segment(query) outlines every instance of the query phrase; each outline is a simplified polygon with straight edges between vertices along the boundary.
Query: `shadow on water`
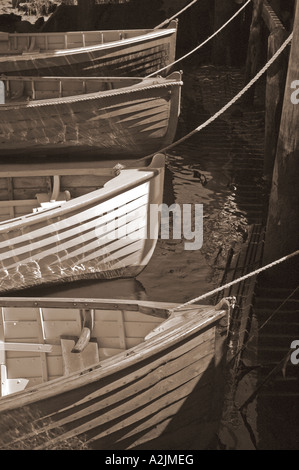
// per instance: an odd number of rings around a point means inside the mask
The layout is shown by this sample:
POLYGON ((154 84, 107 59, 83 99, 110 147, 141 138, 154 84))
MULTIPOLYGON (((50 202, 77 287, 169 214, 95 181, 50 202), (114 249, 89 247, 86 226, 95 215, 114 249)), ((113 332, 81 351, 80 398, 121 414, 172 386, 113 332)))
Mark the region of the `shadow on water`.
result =
POLYGON ((54 297, 77 298, 104 298, 111 299, 115 298, 137 300, 147 300, 146 291, 140 282, 135 279, 120 279, 118 280, 109 280, 105 281, 91 280, 83 280, 54 285, 43 286, 39 287, 34 287, 17 291, 7 294, 7 296, 26 297, 54 297))
MULTIPOLYGON (((16 292, 12 295, 21 296, 84 298, 121 298, 179 302, 183 302, 202 294, 218 286, 226 264, 228 250, 233 246, 236 253, 244 245, 250 226, 260 220, 261 215, 260 210, 262 190, 260 182, 263 163, 263 109, 244 109, 241 107, 231 110, 201 132, 177 147, 168 154, 164 190, 164 202, 169 206, 174 203, 179 204, 203 204, 203 244, 200 250, 186 250, 184 237, 168 240, 159 238, 154 254, 148 265, 136 279, 125 279, 105 281, 93 280, 85 280, 57 285, 36 287, 16 292)), ((212 67, 204 67, 199 69, 186 71, 184 75, 185 87, 183 91, 182 108, 178 129, 177 138, 185 134, 212 115, 242 87, 243 81, 242 73, 228 69, 217 70, 212 67)), ((190 395, 165 431, 171 434, 177 423, 181 424, 187 412, 196 408, 198 396, 202 391, 203 381, 201 378, 190 395)), ((204 430, 217 423, 211 421, 204 424, 204 430)), ((73 400, 73 396, 66 396, 65 399, 73 400)), ((194 414, 200 421, 201 416, 194 414)))
MULTIPOLYGON (((226 264, 228 251, 233 247, 237 252, 246 241, 250 227, 260 216, 261 187, 260 180, 262 167, 263 123, 263 110, 259 108, 253 109, 244 109, 240 106, 229 111, 202 131, 172 150, 167 156, 164 189, 164 203, 170 206, 175 203, 179 205, 190 204, 192 209, 192 224, 194 229, 194 205, 203 203, 203 243, 200 249, 187 250, 183 229, 180 238, 163 239, 160 235, 154 254, 148 265, 136 279, 101 281, 96 279, 58 285, 36 287, 13 293, 19 296, 34 296, 104 298, 114 297, 183 302, 202 294, 218 286, 226 264)), ((197 68, 192 66, 184 72, 184 85, 182 93, 182 109, 176 139, 186 134, 212 115, 243 87, 243 72, 229 67, 217 68, 210 66, 197 68)))

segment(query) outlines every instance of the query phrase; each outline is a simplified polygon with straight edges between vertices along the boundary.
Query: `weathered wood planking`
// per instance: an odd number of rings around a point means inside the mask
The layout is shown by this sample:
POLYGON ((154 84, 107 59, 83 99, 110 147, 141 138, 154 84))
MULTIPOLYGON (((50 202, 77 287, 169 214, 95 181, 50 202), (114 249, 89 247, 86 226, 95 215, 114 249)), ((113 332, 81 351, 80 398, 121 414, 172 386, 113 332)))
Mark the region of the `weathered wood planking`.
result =
POLYGON ((177 26, 177 21, 172 21, 168 28, 155 30, 100 31, 93 31, 58 33, 19 33, 11 34, 1 33, 0 42, 0 71, 7 75, 30 75, 53 76, 57 75, 72 76, 145 76, 167 66, 175 60, 177 26))
MULTIPOLYGON (((29 386, 35 385, 44 381, 45 370, 50 380, 59 376, 63 375, 63 361, 59 337, 79 337, 82 327, 79 309, 63 309, 55 308, 30 309, 8 308, 4 307, 2 311, 5 330, 5 340, 10 342, 33 343, 40 344, 46 341, 58 346, 47 354, 30 351, 14 351, 10 349, 6 354, 8 368, 10 372, 8 378, 26 377, 29 381, 29 386)), ((133 347, 142 342, 147 333, 163 320, 156 316, 152 317, 132 311, 115 311, 95 310, 95 324, 93 330, 93 337, 97 337, 98 345, 105 349, 105 358, 127 348, 122 343, 123 334, 128 347, 133 347), (119 331, 118 326, 120 318, 123 323, 123 329, 119 331), (112 348, 115 343, 117 348, 112 348)))
MULTIPOLYGON (((76 373, 48 383, 45 390, 43 383, 34 390, 35 397, 24 390, 18 401, 11 395, 0 400, 1 438, 3 448, 59 448, 62 442, 83 442, 92 448, 101 449, 166 449, 202 448, 206 448, 215 434, 220 414, 219 403, 221 399, 218 392, 215 408, 213 388, 217 387, 222 390, 220 370, 223 366, 227 325, 220 325, 227 316, 221 305, 215 309, 209 306, 196 306, 176 314, 181 320, 177 325, 153 336, 128 351, 99 362, 102 367, 92 366, 87 374, 76 373), (21 420, 18 424, 18 437, 14 432, 14 416, 22 406, 21 420), (28 413, 30 423, 23 417, 28 413)), ((138 324, 145 320, 149 331, 154 327, 160 307, 162 320, 167 304, 155 304, 153 310, 155 316, 150 319, 142 314, 138 319, 138 312, 124 301, 120 310, 118 300, 113 311, 105 308, 102 313, 97 309, 96 316, 106 318, 109 311, 115 320, 120 313, 123 320, 138 324)), ((142 302, 138 302, 139 308, 143 307, 142 302)), ((24 316, 28 317, 28 306, 24 316)), ((8 299, 5 304, 9 303, 15 301, 8 299)), ((60 306, 64 301, 57 299, 60 306)), ((51 312, 47 311, 48 320, 51 312)), ((49 308, 42 305, 38 308, 49 308)))
MULTIPOLYGON (((282 105, 286 78, 288 58, 284 51, 269 69, 267 73, 265 119, 265 147, 264 170, 264 174, 269 181, 272 176, 280 124, 282 105)), ((263 4, 263 11, 262 16, 267 27, 269 29, 267 58, 270 60, 286 39, 288 34, 284 26, 274 11, 271 5, 265 0, 263 4)))
POLYGON ((5 105, 0 105, 0 152, 2 156, 43 152, 48 155, 58 150, 77 152, 92 151, 98 156, 125 158, 142 157, 153 154, 173 141, 180 111, 180 98, 182 82, 180 72, 175 72, 166 78, 134 79, 108 79, 108 83, 115 84, 112 91, 100 91, 107 82, 106 78, 97 78, 98 91, 90 93, 82 91, 78 94, 70 89, 68 93, 55 91, 55 98, 51 90, 62 82, 64 91, 72 84, 78 84, 82 89, 82 83, 95 80, 81 78, 69 80, 49 77, 45 78, 3 78, 9 96, 5 105), (36 89, 41 86, 50 87, 43 99, 36 99, 36 89), (16 83, 21 89, 13 100, 11 92, 16 83))
MULTIPOLYGON (((298 65, 299 43, 299 2, 297 2, 294 11, 294 24, 293 37, 288 64, 285 89, 280 124, 276 154, 273 171, 273 175, 269 206, 263 262, 269 263, 276 259, 294 252, 298 249, 298 237, 299 221, 298 214, 299 194, 297 182, 299 175, 298 160, 299 150, 298 127, 299 118, 298 95, 298 65)), ((291 261, 284 263, 282 267, 271 269, 267 278, 279 286, 283 277, 282 273, 286 272, 286 280, 290 271, 294 279, 298 278, 298 263, 291 261)))
POLYGON ((115 173, 114 169, 82 168, 83 169, 64 168, 48 169, 47 164, 45 169, 34 169, 34 165, 30 166, 30 170, 8 169, 7 165, 0 165, 0 222, 4 222, 8 219, 22 216, 31 212, 35 209, 40 206, 37 196, 38 192, 50 196, 53 190, 53 179, 54 175, 60 174, 60 192, 69 191, 70 197, 75 198, 96 190, 102 187, 115 173))
MULTIPOLYGON (((61 193, 57 199, 51 202, 51 194, 41 193, 37 195, 37 201, 25 199, 20 205, 14 201, 0 201, 0 217, 6 216, 6 211, 13 207, 15 211, 13 219, 0 220, 0 290, 5 291, 46 283, 93 277, 101 278, 126 277, 134 276, 144 268, 152 255, 157 241, 159 226, 159 217, 148 226, 150 204, 161 204, 163 195, 164 167, 164 155, 156 155, 148 167, 128 170, 120 170, 120 174, 111 180, 102 188, 93 190, 92 186, 87 189, 87 194, 76 196, 82 192, 82 188, 74 192, 72 187, 61 193), (29 207, 31 211, 32 206, 41 210, 20 216, 29 207), (75 194, 74 199, 64 198, 66 191, 70 197, 75 194)), ((84 193, 88 184, 94 184, 96 180, 93 175, 90 182, 84 181, 84 193)), ((69 179, 62 177, 63 189, 68 186, 69 179)))
MULTIPOLYGON (((41 193, 50 195, 53 189, 53 170, 49 172, 52 176, 35 176, 32 170, 31 176, 15 177, 2 177, 1 166, 0 169, 0 217, 3 221, 11 217, 23 215, 30 213, 35 208, 40 206, 36 196, 41 193), (15 211, 13 215, 10 212, 10 207, 14 207, 15 211)), ((103 187, 108 180, 112 178, 112 170, 109 178, 107 170, 107 176, 89 174, 85 176, 84 169, 69 176, 60 176, 60 192, 68 191, 71 198, 75 198, 96 190, 103 187)), ((65 170, 66 173, 72 173, 72 171, 65 170)))

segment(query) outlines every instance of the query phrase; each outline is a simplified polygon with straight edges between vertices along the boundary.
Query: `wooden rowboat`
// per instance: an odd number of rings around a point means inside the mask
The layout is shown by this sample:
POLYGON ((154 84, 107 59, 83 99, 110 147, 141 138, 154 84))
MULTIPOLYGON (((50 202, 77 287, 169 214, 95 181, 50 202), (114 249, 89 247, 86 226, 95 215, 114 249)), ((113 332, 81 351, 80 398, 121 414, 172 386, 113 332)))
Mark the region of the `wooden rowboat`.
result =
POLYGON ((230 301, 224 298, 217 306, 195 305, 175 310, 177 304, 140 301, 67 299, 1 298, 0 346, 2 395, 0 399, 0 445, 2 449, 87 449, 200 449, 207 448, 215 437, 221 416, 228 321, 230 301))
POLYGON ((151 204, 161 204, 163 195, 164 163, 164 155, 157 154, 148 167, 117 170, 93 166, 76 168, 61 165, 54 168, 28 166, 24 169, 13 169, 8 165, 0 170, 0 213, 2 220, 0 224, 0 292, 48 283, 86 278, 106 279, 136 276, 148 264, 156 245, 159 228, 159 217, 150 217, 151 204))
POLYGON ((152 154, 170 144, 174 139, 180 110, 181 72, 175 72, 165 79, 161 77, 145 79, 137 78, 97 78, 17 77, 2 77, 2 85, 5 89, 5 104, 0 104, 0 156, 43 152, 49 154, 67 150, 70 154, 79 153, 83 156, 93 152, 98 156, 139 157, 152 154))
POLYGON ((8 33, 0 32, 0 72, 7 75, 74 76, 146 76, 172 63, 175 59, 177 28, 177 21, 172 21, 168 28, 160 29, 105 31, 89 31, 59 32, 49 33, 45 32, 37 33, 8 33))

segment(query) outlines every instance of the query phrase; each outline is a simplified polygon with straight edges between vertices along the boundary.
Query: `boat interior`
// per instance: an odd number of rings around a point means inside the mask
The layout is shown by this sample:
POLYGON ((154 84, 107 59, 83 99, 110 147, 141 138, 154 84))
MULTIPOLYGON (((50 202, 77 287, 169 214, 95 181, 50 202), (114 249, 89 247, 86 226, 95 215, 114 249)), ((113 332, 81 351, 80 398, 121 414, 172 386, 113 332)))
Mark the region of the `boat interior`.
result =
POLYGON ((134 38, 152 32, 151 29, 140 30, 136 29, 134 30, 122 30, 100 31, 83 31, 61 32, 27 33, 12 33, 0 32, 0 56, 31 53, 42 53, 96 46, 109 43, 134 38))
POLYGON ((169 315, 168 310, 156 306, 143 308, 136 303, 116 304, 116 301, 99 301, 90 306, 82 301, 78 303, 68 300, 58 302, 51 299, 41 302, 41 306, 36 302, 26 299, 13 299, 12 306, 0 307, 0 354, 1 376, 1 396, 8 395, 32 386, 58 378, 81 370, 135 346, 143 342, 146 336, 162 323, 169 315), (25 300, 26 307, 21 307, 25 300))
POLYGON ((52 208, 69 200, 89 193, 103 187, 105 183, 115 177, 118 173, 118 169, 112 167, 104 168, 97 166, 94 162, 90 167, 74 166, 60 164, 52 165, 46 164, 40 165, 31 164, 29 168, 23 165, 24 169, 20 166, 14 170, 10 168, 14 165, 0 165, 0 225, 10 219, 17 218, 28 214, 46 209, 52 208))
POLYGON ((0 105, 18 102, 23 102, 54 99, 58 98, 82 95, 93 93, 102 92, 110 90, 118 90, 122 88, 136 85, 142 82, 143 78, 132 78, 122 77, 118 78, 100 77, 95 78, 83 77, 13 77, 15 76, 5 77, 0 77, 3 84, 3 93, 0 93, 0 105))
POLYGON ((12 163, 7 163, 7 158, 0 160, 0 226, 6 223, 8 219, 15 219, 33 213, 53 208, 75 198, 86 195, 104 187, 107 182, 117 177, 122 169, 137 169, 148 168, 152 162, 152 158, 117 160, 112 159, 104 160, 84 160, 76 158, 54 158, 50 161, 44 156, 39 155, 32 164, 32 158, 15 158, 12 163))

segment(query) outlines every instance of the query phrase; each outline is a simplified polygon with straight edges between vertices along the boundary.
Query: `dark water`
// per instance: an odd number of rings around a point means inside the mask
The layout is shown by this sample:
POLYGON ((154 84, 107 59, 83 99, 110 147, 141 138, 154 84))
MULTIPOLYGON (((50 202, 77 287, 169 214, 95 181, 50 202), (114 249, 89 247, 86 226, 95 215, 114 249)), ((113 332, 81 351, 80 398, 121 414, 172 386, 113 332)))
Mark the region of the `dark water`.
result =
MULTIPOLYGON (((243 248, 252 226, 260 222, 263 216, 262 209, 263 190, 262 179, 263 156, 264 115, 263 102, 263 83, 258 90, 254 107, 247 108, 241 104, 228 111, 208 127, 185 142, 171 150, 167 156, 164 191, 164 202, 169 206, 173 204, 203 204, 203 244, 201 249, 187 252, 184 248, 185 239, 165 240, 159 239, 154 254, 148 265, 136 279, 124 279, 108 281, 90 280, 27 289, 13 294, 20 296, 83 298, 114 298, 168 301, 181 303, 194 298, 219 286, 225 269, 228 254, 232 247, 236 254, 243 248)), ((217 68, 206 66, 184 70, 184 86, 182 92, 182 109, 178 127, 177 138, 185 135, 215 113, 243 87, 243 72, 234 68, 217 68)), ((247 433, 238 425, 233 429, 231 449, 253 448, 247 433)), ((224 433, 219 436, 224 443, 230 442, 231 436, 224 425, 224 433)), ((250 391, 245 390, 245 395, 241 397, 243 402, 250 391)), ((211 303, 209 298, 202 303, 211 303)))
MULTIPOLYGON (((228 251, 232 246, 237 252, 246 239, 250 226, 261 216, 252 210, 252 198, 258 198, 260 171, 262 167, 263 109, 258 103, 254 108, 247 109, 235 107, 204 130, 170 151, 167 157, 164 194, 164 204, 203 204, 204 215, 203 224, 203 244, 201 249, 189 251, 184 249, 185 239, 165 240, 159 239, 153 256, 149 264, 136 279, 129 279, 106 281, 88 280, 58 285, 37 287, 21 291, 17 295, 33 296, 103 298, 124 298, 182 302, 198 296, 218 286, 226 263, 228 251)), ((184 84, 182 92, 182 108, 178 127, 177 138, 181 137, 203 122, 235 95, 243 86, 243 72, 234 68, 193 67, 184 71, 184 84)))

